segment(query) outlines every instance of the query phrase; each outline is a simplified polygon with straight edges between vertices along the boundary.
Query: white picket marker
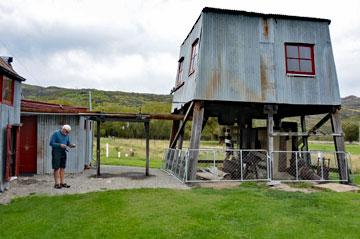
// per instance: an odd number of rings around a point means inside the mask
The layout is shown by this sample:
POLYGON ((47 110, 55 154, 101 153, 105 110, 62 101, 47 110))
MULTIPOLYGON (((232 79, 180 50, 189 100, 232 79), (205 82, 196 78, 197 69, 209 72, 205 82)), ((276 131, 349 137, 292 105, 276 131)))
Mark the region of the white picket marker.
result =
POLYGON ((109 145, 110 144, 106 143, 106 158, 110 157, 109 156, 109 145))
POLYGON ((122 157, 121 156, 121 152, 118 152, 118 158, 122 157))

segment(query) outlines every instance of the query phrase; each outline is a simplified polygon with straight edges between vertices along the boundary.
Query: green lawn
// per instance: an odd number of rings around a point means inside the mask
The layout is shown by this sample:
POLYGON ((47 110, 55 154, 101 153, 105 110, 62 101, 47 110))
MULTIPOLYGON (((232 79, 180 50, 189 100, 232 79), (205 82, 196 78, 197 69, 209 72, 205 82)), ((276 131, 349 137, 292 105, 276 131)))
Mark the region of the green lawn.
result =
POLYGON ((56 196, 52 197, 44 196, 34 196, 18 199, 6 206, 0 206, 0 238, 147 238, 202 238, 206 239, 217 238, 307 238, 359 238, 360 232, 360 193, 345 193, 323 192, 307 194, 283 192, 270 190, 260 186, 247 185, 234 189, 221 190, 207 189, 177 190, 159 189, 144 189, 111 191, 74 195, 56 196))
MULTIPOLYGON (((312 150, 316 150, 331 151, 335 151, 334 145, 332 143, 330 144, 324 144, 314 143, 310 143, 309 145, 309 149, 312 150)), ((346 144, 345 146, 346 152, 348 152, 352 154, 353 155, 360 155, 360 145, 358 144, 346 144)))

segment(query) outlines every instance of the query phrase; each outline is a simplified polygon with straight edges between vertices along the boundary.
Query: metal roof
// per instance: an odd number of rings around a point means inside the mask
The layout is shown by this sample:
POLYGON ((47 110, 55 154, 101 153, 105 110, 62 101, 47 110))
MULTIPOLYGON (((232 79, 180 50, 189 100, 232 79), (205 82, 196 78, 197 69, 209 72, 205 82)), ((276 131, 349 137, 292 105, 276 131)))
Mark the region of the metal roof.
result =
POLYGON ((70 114, 68 113, 75 114, 84 113, 89 112, 87 107, 69 106, 65 105, 48 103, 44 102, 35 101, 22 99, 21 102, 21 113, 25 112, 42 113, 47 113, 51 114, 55 113, 60 114, 70 114))
POLYGON ((17 74, 10 64, 5 61, 4 57, 0 57, 0 73, 2 73, 9 77, 19 81, 25 81, 26 79, 17 74))
POLYGON ((267 14, 254 12, 250 12, 239 10, 223 9, 206 7, 201 11, 204 12, 223 13, 230 14, 260 17, 269 18, 286 19, 303 20, 308 21, 323 22, 327 22, 329 25, 332 21, 328 19, 309 17, 297 16, 290 15, 274 14, 267 14))

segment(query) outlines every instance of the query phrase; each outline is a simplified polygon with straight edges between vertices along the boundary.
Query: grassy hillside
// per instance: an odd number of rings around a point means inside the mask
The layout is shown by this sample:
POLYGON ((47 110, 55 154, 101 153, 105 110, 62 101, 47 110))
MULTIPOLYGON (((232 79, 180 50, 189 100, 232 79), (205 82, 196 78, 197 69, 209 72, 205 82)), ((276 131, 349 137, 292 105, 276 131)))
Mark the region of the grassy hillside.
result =
POLYGON ((138 93, 133 93, 118 91, 105 91, 93 89, 71 89, 55 87, 43 87, 32 85, 22 84, 22 91, 24 99, 29 99, 48 102, 89 107, 89 90, 92 94, 93 104, 93 110, 104 110, 113 112, 117 111, 138 112, 141 107, 142 112, 160 112, 170 112, 171 102, 172 98, 171 95, 162 95, 138 93))
MULTIPOLYGON (((89 91, 92 92, 93 111, 118 112, 132 112, 155 113, 169 113, 171 110, 172 95, 164 95, 137 93, 133 93, 118 91, 105 91, 93 89, 70 89, 55 87, 44 87, 22 84, 24 98, 54 103, 84 106, 89 106, 89 91)), ((356 124, 360 121, 360 98, 355 96, 349 96, 342 99, 342 113, 343 125, 356 124)), ((102 135, 107 135, 111 134, 116 136, 135 137, 140 137, 144 133, 141 125, 131 125, 126 133, 119 129, 124 127, 124 123, 106 123, 103 128, 102 135)), ((158 121, 160 122, 152 122, 151 127, 157 129, 151 132, 157 132, 156 138, 168 138, 171 126, 170 122, 158 121)), ((215 139, 219 130, 217 126, 216 119, 210 119, 202 135, 207 138, 215 139)), ((312 116, 307 118, 309 120, 307 128, 310 128, 318 122, 322 116, 312 116)), ((331 128, 330 121, 323 128, 325 132, 330 132, 331 128)), ((295 121, 299 123, 299 117, 291 119, 286 120, 295 121)), ((185 134, 188 135, 188 129, 185 134)))

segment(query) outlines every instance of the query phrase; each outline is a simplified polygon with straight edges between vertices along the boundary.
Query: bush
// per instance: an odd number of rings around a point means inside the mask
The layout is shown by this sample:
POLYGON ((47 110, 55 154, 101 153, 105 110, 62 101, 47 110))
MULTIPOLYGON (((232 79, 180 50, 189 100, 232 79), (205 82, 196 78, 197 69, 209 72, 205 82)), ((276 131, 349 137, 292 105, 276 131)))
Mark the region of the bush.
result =
POLYGON ((359 138, 359 130, 358 125, 351 123, 350 123, 343 126, 343 130, 345 134, 345 140, 350 142, 355 141, 357 141, 359 138))

